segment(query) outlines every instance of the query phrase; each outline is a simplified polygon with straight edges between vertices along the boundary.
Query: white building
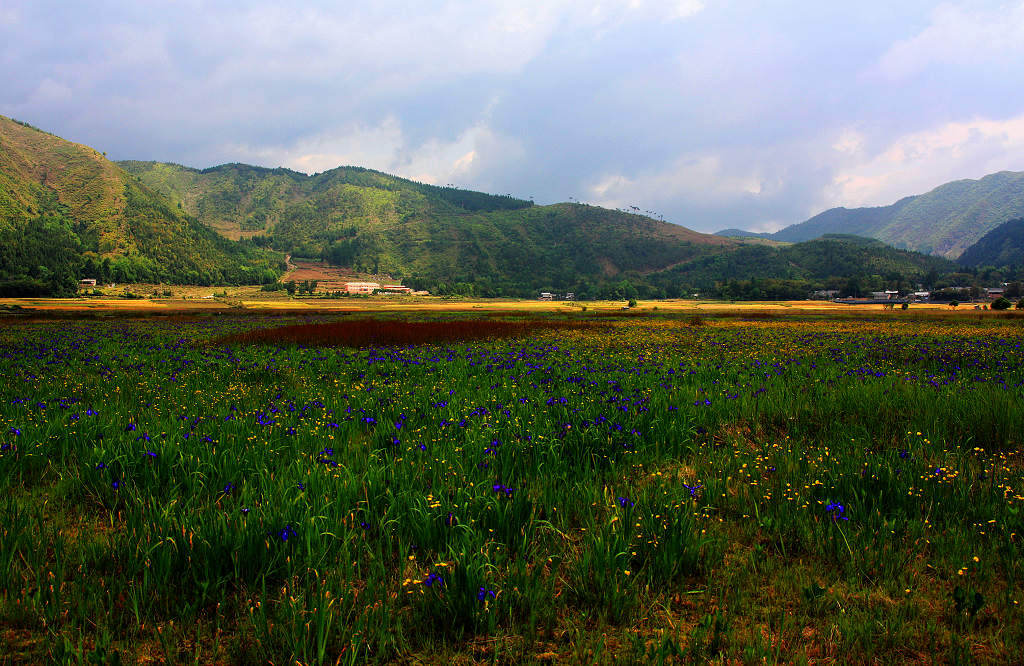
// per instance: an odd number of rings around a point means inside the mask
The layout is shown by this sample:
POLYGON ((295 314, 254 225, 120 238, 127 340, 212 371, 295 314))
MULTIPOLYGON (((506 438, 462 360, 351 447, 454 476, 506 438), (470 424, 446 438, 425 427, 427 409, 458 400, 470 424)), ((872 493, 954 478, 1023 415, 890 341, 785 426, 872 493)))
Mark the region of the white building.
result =
POLYGON ((381 289, 381 284, 374 282, 345 282, 345 289, 348 294, 371 294, 376 290, 381 289))

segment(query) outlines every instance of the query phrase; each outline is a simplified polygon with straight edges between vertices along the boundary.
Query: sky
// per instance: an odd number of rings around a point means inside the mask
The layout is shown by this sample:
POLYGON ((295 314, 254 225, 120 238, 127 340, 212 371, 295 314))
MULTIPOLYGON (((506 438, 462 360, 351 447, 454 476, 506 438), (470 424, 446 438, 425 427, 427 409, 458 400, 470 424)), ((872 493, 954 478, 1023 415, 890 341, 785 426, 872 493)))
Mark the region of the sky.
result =
POLYGON ((6 0, 0 6, 0 113, 106 152, 110 159, 158 160, 204 168, 232 161, 316 173, 342 165, 364 166, 425 182, 530 198, 540 203, 574 200, 616 208, 635 207, 696 230, 710 232, 730 227, 770 232, 836 206, 884 205, 953 180, 1024 167, 1024 2, 861 1, 857 3, 718 0, 468 0, 336 2, 6 0))

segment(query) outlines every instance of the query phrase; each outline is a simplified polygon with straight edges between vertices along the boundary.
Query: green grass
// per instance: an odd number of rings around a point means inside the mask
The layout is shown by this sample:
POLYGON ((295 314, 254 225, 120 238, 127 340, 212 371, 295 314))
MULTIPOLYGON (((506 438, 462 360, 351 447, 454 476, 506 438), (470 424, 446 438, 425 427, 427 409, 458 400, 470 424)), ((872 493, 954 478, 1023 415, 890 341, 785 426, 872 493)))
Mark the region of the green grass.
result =
POLYGON ((53 321, 6 327, 0 335, 0 653, 13 663, 114 661, 363 663, 396 661, 741 662, 1014 662, 1021 645, 1021 393, 1024 338, 1013 320, 913 321, 888 317, 855 321, 692 321, 667 315, 602 321, 603 326, 536 330, 525 337, 367 349, 213 344, 248 330, 310 321, 249 316, 177 321, 53 321))

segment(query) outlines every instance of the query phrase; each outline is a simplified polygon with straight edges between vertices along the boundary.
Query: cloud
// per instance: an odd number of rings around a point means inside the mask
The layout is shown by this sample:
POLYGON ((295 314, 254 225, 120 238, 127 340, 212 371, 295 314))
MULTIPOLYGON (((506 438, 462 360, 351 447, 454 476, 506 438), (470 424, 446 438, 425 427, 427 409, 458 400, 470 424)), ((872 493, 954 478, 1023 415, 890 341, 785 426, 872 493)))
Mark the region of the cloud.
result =
POLYGON ((523 151, 517 142, 494 132, 482 121, 467 128, 449 140, 432 138, 418 143, 410 139, 395 116, 389 116, 374 126, 354 125, 334 131, 305 137, 290 143, 269 148, 242 144, 230 144, 222 147, 222 151, 240 161, 286 167, 307 173, 321 172, 340 166, 362 166, 433 184, 453 184, 480 188, 493 184, 493 169, 508 162, 522 159, 523 151))
POLYGON ((670 16, 676 19, 684 19, 695 15, 704 9, 704 3, 700 0, 678 0, 675 2, 668 3, 670 7, 670 16))
POLYGON ((726 168, 722 157, 718 155, 684 155, 665 169, 645 172, 632 177, 617 173, 605 175, 588 186, 587 190, 597 204, 614 208, 636 205, 638 201, 650 201, 663 198, 666 193, 705 203, 732 197, 738 194, 757 195, 763 191, 764 184, 754 169, 743 173, 726 168))
POLYGON ((904 196, 922 193, 951 180, 963 178, 968 174, 975 178, 1000 170, 1020 170, 1024 161, 1024 114, 1002 120, 981 118, 947 123, 901 136, 877 151, 866 150, 863 141, 850 138, 860 136, 855 130, 844 130, 832 148, 842 155, 831 184, 823 190, 823 206, 874 206, 890 204, 904 196))
POLYGON ((63 83, 50 78, 45 78, 38 85, 31 94, 28 103, 32 105, 61 105, 70 101, 72 97, 72 92, 70 87, 63 83))
POLYGON ((912 37, 897 42, 882 55, 873 72, 887 79, 905 79, 929 67, 950 65, 976 67, 995 62, 1005 62, 1008 58, 1015 59, 1019 71, 1020 57, 1024 52, 1024 1, 990 8, 980 7, 975 3, 968 5, 942 4, 933 11, 929 25, 912 37))
POLYGON ((984 175, 984 169, 1023 168, 1012 156, 1018 145, 1010 120, 1024 114, 1024 88, 1015 85, 1024 57, 1024 3, 1003 6, 991 1, 936 5, 931 0, 897 3, 867 0, 854 11, 835 3, 710 2, 698 0, 441 0, 429 4, 392 0, 341 4, 317 0, 286 8, 279 3, 195 0, 155 3, 0 0, 0 111, 123 159, 156 159, 203 167, 234 160, 315 172, 351 163, 414 178, 555 202, 572 196, 619 207, 635 205, 697 230, 796 223, 834 204, 886 203, 954 178, 984 175))

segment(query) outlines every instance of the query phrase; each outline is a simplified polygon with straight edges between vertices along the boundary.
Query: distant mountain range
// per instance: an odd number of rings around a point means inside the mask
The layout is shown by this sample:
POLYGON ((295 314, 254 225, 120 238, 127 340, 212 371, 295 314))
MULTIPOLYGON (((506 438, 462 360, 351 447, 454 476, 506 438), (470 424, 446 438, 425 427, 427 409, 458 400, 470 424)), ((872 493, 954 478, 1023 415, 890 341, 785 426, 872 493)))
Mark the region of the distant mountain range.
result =
POLYGON ((717 234, 725 236, 754 235, 789 242, 805 241, 832 233, 851 234, 875 238, 897 247, 955 259, 988 232, 1008 220, 1024 216, 1024 172, 1005 172, 988 175, 978 180, 959 180, 942 185, 925 194, 903 198, 890 206, 849 209, 834 207, 801 223, 792 225, 772 234, 755 234, 734 229, 725 230, 717 234))
MULTIPOLYGON (((733 230, 744 239, 705 234, 641 215, 575 203, 537 205, 525 200, 421 183, 358 167, 342 167, 311 176, 286 169, 229 164, 202 170, 159 162, 110 162, 100 152, 0 116, 0 295, 74 294, 80 278, 95 278, 101 282, 161 282, 175 284, 256 284, 277 281, 284 270, 284 254, 326 261, 354 274, 385 274, 434 293, 485 296, 533 296, 539 291, 575 291, 580 297, 674 297, 699 292, 729 297, 805 297, 810 291, 839 285, 854 290, 933 281, 960 270, 949 261, 893 248, 874 240, 842 235, 791 245, 780 241, 797 239, 789 229, 769 236, 733 230)), ((1011 183, 1022 174, 997 174, 971 185, 951 184, 972 214, 945 206, 944 219, 964 220, 1014 208, 1011 183), (982 190, 988 192, 985 207, 977 202, 982 190)), ((897 206, 906 220, 913 210, 937 210, 937 192, 944 192, 943 201, 955 199, 947 188, 866 213, 877 227, 897 206)), ((814 235, 828 227, 822 221, 858 211, 829 212, 800 225, 814 235)))

